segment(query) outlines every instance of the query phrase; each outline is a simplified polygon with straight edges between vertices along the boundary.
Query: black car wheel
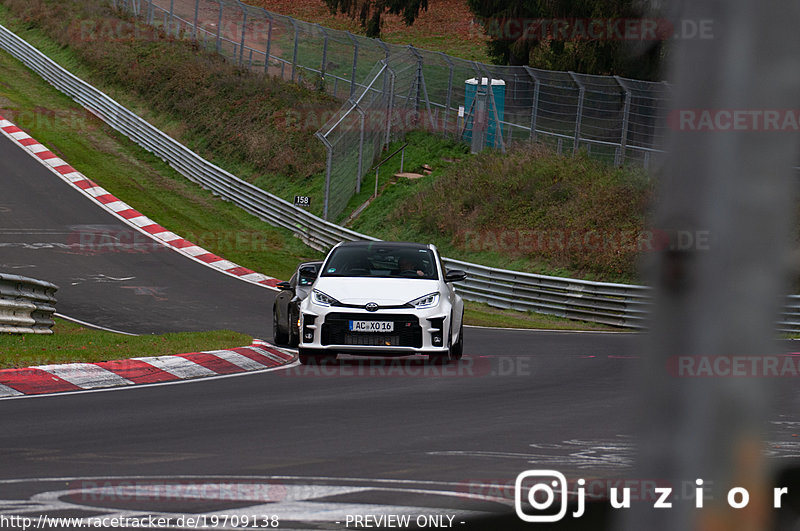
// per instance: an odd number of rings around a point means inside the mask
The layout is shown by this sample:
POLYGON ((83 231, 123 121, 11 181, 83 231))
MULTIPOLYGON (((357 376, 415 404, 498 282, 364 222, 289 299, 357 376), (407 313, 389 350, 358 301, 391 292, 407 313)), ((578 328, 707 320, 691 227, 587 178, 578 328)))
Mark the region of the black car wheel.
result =
POLYGON ((449 359, 456 361, 461 359, 463 355, 463 315, 462 317, 462 323, 460 327, 458 341, 450 347, 450 352, 449 359))
POLYGON ((273 308, 273 339, 276 345, 286 345, 289 339, 288 334, 282 331, 279 325, 278 317, 277 312, 277 308, 275 305, 273 308))

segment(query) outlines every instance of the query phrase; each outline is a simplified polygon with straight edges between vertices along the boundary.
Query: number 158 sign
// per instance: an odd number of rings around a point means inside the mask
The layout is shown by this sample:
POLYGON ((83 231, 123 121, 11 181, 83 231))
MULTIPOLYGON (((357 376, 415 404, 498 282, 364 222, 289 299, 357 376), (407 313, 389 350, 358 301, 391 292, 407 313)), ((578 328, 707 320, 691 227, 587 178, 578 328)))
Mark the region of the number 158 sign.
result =
POLYGON ((298 196, 296 195, 294 199, 294 206, 309 207, 310 205, 310 201, 311 201, 310 197, 306 196, 298 196))

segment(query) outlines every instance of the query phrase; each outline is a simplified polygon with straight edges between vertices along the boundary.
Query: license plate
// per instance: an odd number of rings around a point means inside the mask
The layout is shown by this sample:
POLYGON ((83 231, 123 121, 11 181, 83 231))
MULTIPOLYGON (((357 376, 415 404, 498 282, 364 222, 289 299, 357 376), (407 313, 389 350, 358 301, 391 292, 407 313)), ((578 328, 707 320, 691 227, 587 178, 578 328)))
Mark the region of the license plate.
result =
POLYGON ((349 330, 355 332, 394 332, 394 322, 390 321, 359 321, 351 320, 349 323, 349 330))

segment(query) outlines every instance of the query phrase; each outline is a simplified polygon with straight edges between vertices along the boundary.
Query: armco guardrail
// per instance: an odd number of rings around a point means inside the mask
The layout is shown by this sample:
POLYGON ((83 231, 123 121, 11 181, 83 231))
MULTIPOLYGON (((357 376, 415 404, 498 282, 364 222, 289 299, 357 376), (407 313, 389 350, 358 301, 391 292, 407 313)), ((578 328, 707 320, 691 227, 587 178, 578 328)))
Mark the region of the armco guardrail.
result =
MULTIPOLYGON (((0 46, 56 87, 135 142, 164 160, 184 176, 269 223, 292 231, 310 246, 324 251, 340 241, 373 240, 377 239, 328 222, 246 182, 212 164, 131 112, 100 91, 71 74, 8 29, 0 25, 0 46)), ((466 299, 488 303, 492 306, 525 310, 629 328, 644 328, 650 289, 642 286, 594 282, 503 270, 445 258, 446 266, 467 270, 469 278, 458 286, 466 299)), ((782 332, 800 332, 800 296, 792 296, 778 326, 782 332)))
POLYGON ((55 312, 56 299, 54 295, 58 287, 52 283, 25 277, 0 273, 0 333, 17 333, 52 334, 52 329, 54 322, 52 317, 55 312))

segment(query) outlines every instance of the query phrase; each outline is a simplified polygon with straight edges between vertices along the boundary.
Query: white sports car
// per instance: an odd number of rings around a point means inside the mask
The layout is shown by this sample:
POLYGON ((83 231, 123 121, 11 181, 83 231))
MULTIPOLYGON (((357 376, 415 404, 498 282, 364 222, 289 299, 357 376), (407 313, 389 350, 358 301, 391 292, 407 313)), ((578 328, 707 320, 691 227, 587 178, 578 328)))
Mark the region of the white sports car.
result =
POLYGON ((466 279, 466 273, 458 270, 446 271, 435 245, 399 242, 358 242, 339 243, 330 251, 317 275, 306 280, 313 280, 311 295, 302 301, 300 308, 300 330, 299 359, 304 365, 324 359, 335 359, 338 353, 362 355, 399 355, 426 354, 433 360, 445 362, 460 359, 463 351, 463 300, 455 291, 453 283, 466 279))

